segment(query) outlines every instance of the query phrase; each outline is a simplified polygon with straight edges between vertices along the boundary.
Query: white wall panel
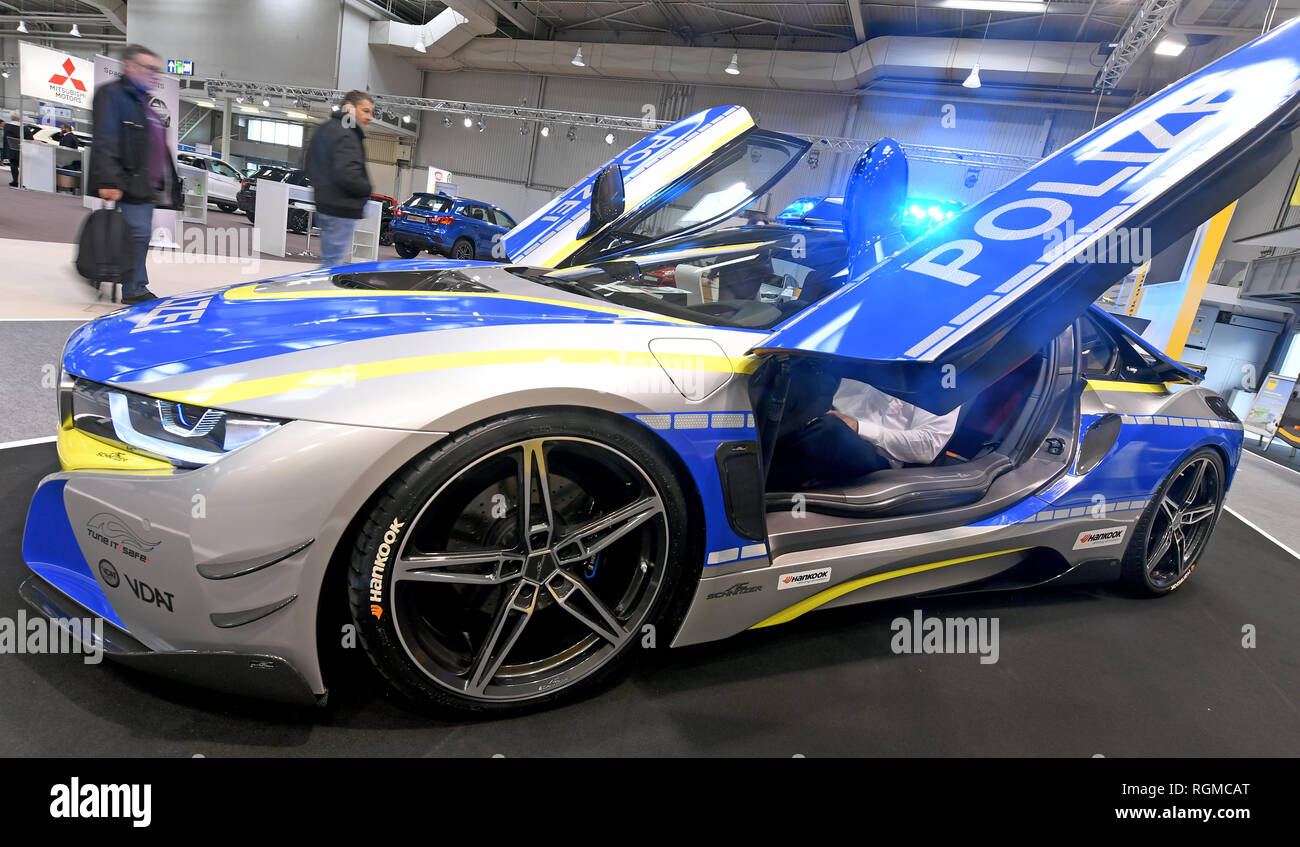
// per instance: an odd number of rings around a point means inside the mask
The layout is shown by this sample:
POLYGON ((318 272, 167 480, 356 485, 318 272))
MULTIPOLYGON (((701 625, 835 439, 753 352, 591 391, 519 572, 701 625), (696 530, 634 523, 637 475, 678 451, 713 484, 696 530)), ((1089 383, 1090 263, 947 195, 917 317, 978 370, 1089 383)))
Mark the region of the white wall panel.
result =
POLYGON ((131 0, 128 21, 128 40, 145 45, 165 58, 193 58, 198 76, 266 81, 313 86, 334 87, 341 5, 337 0, 225 0, 219 3, 202 0, 131 0))

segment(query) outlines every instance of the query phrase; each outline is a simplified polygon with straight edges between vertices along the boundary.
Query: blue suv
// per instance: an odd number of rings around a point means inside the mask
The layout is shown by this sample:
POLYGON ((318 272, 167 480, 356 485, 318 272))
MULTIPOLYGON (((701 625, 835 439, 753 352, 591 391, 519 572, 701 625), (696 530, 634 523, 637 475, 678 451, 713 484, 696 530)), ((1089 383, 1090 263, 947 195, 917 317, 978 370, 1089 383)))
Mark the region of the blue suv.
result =
POLYGON ((456 259, 492 258, 493 244, 505 233, 515 226, 516 222, 502 210, 488 203, 433 193, 416 193, 394 211, 389 229, 396 252, 401 258, 411 259, 426 250, 456 259))

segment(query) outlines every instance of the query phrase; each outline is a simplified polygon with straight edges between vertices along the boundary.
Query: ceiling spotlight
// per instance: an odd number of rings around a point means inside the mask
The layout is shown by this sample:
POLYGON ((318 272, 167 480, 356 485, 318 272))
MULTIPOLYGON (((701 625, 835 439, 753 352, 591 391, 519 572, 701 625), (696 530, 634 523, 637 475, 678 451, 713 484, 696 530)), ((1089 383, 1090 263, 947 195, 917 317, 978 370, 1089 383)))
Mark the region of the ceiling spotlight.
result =
POLYGON ((974 89, 982 87, 979 74, 979 66, 977 63, 972 69, 966 80, 962 84, 963 87, 974 89))
POLYGON ((528 133, 528 128, 526 124, 522 124, 520 128, 520 135, 525 137, 528 133))
POLYGON ((566 133, 566 138, 570 143, 576 139, 576 132, 574 127, 570 126, 566 133))
POLYGON ((79 31, 78 24, 74 23, 71 28, 69 32, 71 36, 80 38, 81 34, 79 31))
POLYGON ((331 111, 334 112, 338 112, 340 108, 339 104, 335 103, 331 105, 331 111))
POLYGON ((264 97, 262 101, 262 105, 265 109, 270 107, 270 101, 268 97, 264 97))
POLYGON ((417 40, 413 48, 417 52, 422 53, 426 53, 426 45, 424 40, 421 35, 417 40))
POLYGON ((732 75, 740 75, 740 70, 738 64, 738 53, 733 53, 730 63, 725 69, 725 73, 732 75))
POLYGON ((477 122, 477 128, 480 133, 485 130, 485 126, 484 121, 480 118, 477 122))
POLYGON ((464 120, 464 126, 467 128, 471 128, 473 125, 473 121, 471 117, 466 117, 464 120))
POLYGON ((540 130, 541 137, 548 137, 550 133, 549 125, 543 125, 540 130))
POLYGON ((20 20, 20 21, 16 29, 17 32, 22 33, 27 33, 28 31, 24 21, 20 20))
POLYGON ((445 127, 451 127, 452 123, 450 116, 444 116, 443 123, 445 127))
POLYGON ((1184 51, 1188 45, 1186 38, 1178 33, 1171 33, 1160 40, 1154 48, 1154 52, 1159 55, 1172 57, 1180 55, 1184 51))
POLYGON ((244 98, 242 95, 235 98, 235 102, 241 104, 244 102, 244 98))
POLYGON ((412 120, 411 114, 405 114, 402 118, 403 122, 409 124, 412 120))
POLYGON ((583 58, 581 46, 579 46, 575 55, 571 61, 571 64, 577 67, 585 67, 586 64, 583 58))
POLYGON ((0 72, 0 78, 6 79, 10 79, 10 74, 8 70, 4 70, 6 71, 0 72))
POLYGON ((610 132, 606 134, 604 141, 608 144, 613 144, 614 140, 614 133, 610 132))

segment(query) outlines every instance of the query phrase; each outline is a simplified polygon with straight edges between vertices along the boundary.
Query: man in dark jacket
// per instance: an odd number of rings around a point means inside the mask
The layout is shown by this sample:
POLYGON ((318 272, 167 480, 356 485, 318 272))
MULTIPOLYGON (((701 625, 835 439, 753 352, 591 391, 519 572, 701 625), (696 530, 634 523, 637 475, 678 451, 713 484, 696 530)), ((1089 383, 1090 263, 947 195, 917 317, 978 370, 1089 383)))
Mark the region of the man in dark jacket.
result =
POLYGON ((11 180, 10 187, 18 188, 18 182, 22 133, 22 122, 20 113, 15 111, 10 114, 10 121, 4 125, 3 138, 5 157, 8 161, 11 172, 11 180))
POLYGON ((128 45, 123 52, 123 77, 98 88, 93 101, 94 134, 86 192, 117 204, 126 219, 135 247, 135 268, 133 280, 123 286, 122 301, 129 304, 155 299, 156 295, 149 291, 146 265, 154 208, 181 209, 181 189, 164 122, 149 105, 155 79, 161 70, 161 61, 155 53, 138 45, 128 45))
POLYGON ((317 224, 320 229, 322 267, 331 267, 350 262, 353 231, 371 194, 371 184, 365 167, 364 128, 373 120, 373 100, 365 92, 354 90, 346 94, 342 110, 321 126, 313 137, 306 156, 305 169, 314 191, 317 224))

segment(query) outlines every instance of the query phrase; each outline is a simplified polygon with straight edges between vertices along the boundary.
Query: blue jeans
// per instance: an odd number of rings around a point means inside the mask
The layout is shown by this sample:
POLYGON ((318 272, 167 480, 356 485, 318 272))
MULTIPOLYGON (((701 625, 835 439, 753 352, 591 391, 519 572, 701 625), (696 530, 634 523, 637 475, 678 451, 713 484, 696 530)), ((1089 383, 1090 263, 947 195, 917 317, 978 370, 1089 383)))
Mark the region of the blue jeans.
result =
POLYGON ((350 263, 352 251, 353 233, 357 223, 357 219, 339 217, 325 214, 318 211, 315 216, 315 221, 320 231, 321 267, 327 268, 350 263))
POLYGON ((148 203, 118 203, 117 207, 121 210, 131 234, 134 247, 135 268, 131 280, 124 284, 121 293, 124 298, 146 293, 148 282, 146 262, 152 230, 152 216, 155 205, 148 203))

